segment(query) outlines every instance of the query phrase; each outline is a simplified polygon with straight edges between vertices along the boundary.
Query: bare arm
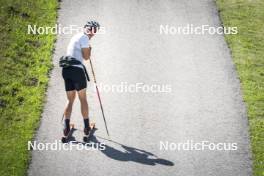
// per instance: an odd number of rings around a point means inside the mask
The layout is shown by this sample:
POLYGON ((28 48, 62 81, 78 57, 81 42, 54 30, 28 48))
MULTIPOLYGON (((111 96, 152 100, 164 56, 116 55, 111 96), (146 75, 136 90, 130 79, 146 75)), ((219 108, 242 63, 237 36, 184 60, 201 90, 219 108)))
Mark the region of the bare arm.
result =
POLYGON ((89 60, 91 55, 91 47, 87 48, 82 48, 82 55, 85 60, 89 60))

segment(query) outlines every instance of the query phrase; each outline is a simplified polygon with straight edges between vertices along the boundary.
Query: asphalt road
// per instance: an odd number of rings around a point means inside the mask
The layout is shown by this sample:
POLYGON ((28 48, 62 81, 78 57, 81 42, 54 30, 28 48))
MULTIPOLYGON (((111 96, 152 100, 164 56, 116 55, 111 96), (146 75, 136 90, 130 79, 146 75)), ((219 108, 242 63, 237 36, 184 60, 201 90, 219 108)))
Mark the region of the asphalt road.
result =
MULTIPOLYGON (((104 144, 106 150, 89 150, 53 151, 37 150, 32 152, 32 160, 28 171, 29 175, 57 176, 84 175, 100 176, 104 175, 113 176, 123 175, 188 176, 246 176, 251 175, 251 156, 249 144, 248 125, 245 107, 242 98, 238 79, 228 48, 222 35, 172 35, 160 34, 160 25, 181 26, 192 24, 196 26, 207 25, 219 27, 220 22, 214 0, 166 0, 162 1, 154 0, 118 0, 114 1, 104 0, 63 0, 59 12, 58 22, 64 26, 75 25, 83 25, 87 19, 92 18, 98 20, 105 29, 105 34, 98 34, 92 41, 93 51, 92 55, 98 83, 108 86, 114 85, 142 83, 146 86, 155 85, 167 85, 171 87, 171 92, 123 92, 102 90, 101 94, 110 133, 112 141, 108 141, 98 102, 94 88, 91 82, 87 91, 90 108, 91 120, 95 121, 98 129, 92 141, 96 144, 104 144), (197 142, 208 141, 214 143, 237 143, 237 150, 228 151, 210 150, 173 150, 176 143, 183 143, 189 141, 197 142), (172 145, 170 150, 160 150, 160 142, 167 142, 172 145)), ((61 77, 61 70, 58 66, 58 58, 65 53, 71 35, 60 34, 58 38, 53 60, 55 67, 51 74, 46 102, 40 126, 35 138, 38 143, 49 143, 61 139, 62 127, 60 121, 66 100, 63 81, 61 77)), ((76 141, 82 141, 82 130, 83 126, 78 99, 76 99, 72 120, 80 130, 74 131, 73 136, 76 141)))

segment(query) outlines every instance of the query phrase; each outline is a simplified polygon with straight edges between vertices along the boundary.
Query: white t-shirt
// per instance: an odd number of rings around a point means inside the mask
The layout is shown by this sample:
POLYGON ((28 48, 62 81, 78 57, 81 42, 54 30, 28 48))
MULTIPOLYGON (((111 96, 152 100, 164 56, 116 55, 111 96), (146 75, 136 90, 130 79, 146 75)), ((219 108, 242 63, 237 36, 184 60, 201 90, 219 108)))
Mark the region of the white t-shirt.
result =
MULTIPOLYGON (((83 33, 79 33, 75 35, 71 38, 69 45, 68 43, 67 52, 67 56, 69 56, 73 57, 78 60, 82 62, 83 64, 82 48, 89 48, 89 40, 88 36, 83 33)), ((79 65, 75 65, 77 66, 81 68, 83 67, 79 65)))

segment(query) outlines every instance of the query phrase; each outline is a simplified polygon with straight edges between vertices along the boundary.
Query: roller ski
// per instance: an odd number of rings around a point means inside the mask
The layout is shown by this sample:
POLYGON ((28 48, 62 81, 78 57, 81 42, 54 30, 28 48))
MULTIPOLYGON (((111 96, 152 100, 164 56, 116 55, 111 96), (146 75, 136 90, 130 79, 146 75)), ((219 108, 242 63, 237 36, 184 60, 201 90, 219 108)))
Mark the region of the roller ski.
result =
POLYGON ((92 136, 92 133, 95 128, 95 123, 90 123, 90 124, 89 128, 84 128, 84 135, 83 140, 84 142, 88 142, 89 141, 91 136, 92 136))

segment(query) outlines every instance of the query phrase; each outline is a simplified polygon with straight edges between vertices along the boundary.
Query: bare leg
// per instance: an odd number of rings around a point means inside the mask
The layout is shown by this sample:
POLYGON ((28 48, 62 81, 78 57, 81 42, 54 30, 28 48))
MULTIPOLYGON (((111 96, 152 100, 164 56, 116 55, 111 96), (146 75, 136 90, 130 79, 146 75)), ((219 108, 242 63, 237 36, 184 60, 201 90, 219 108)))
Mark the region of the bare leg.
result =
POLYGON ((81 112, 84 119, 88 119, 89 117, 89 111, 87 99, 86 94, 86 89, 81 89, 83 90, 78 91, 78 95, 81 105, 81 112))
POLYGON ((72 91, 68 91, 66 92, 68 101, 64 112, 64 115, 66 119, 70 119, 72 111, 72 107, 76 96, 76 91, 74 90, 72 91))

